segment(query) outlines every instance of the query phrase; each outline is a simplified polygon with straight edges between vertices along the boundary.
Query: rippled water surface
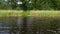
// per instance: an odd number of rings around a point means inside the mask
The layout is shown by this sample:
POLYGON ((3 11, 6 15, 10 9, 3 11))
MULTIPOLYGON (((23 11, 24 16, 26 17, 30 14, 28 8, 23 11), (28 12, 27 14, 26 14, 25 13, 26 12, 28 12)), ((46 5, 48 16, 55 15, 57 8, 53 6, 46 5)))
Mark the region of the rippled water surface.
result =
POLYGON ((58 26, 60 26, 60 23, 59 22, 60 22, 60 18, 33 18, 33 17, 27 17, 26 22, 28 22, 26 23, 26 27, 23 27, 27 29, 24 29, 22 30, 22 28, 23 28, 22 26, 23 26, 23 20, 22 20, 22 17, 2 17, 0 18, 0 34, 59 34, 60 33, 60 31, 56 31, 57 29, 56 28, 59 28, 58 26), (25 30, 27 30, 25 31, 25 30), (54 23, 53 23, 54 22, 54 23), (57 24, 58 24, 58 25, 57 24), (57 26, 56 26, 57 25, 57 26), (55 29, 55 30, 54 29, 55 29))

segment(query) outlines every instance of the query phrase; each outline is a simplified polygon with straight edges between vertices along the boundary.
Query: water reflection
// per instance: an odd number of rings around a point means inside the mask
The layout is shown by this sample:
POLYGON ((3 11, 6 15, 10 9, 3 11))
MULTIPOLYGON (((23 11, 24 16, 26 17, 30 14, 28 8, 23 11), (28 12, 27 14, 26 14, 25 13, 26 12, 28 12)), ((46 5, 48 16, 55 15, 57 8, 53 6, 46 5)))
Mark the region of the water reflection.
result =
POLYGON ((0 30, 0 34, 9 34, 9 31, 7 30, 2 30, 1 32, 0 30))
MULTIPOLYGON (((46 24, 43 24, 43 22, 46 22, 47 21, 47 19, 42 19, 41 17, 40 19, 39 18, 37 19, 37 18, 36 19, 32 17, 27 17, 27 29, 26 29, 27 31, 26 31, 27 33, 24 33, 25 31, 23 30, 21 31, 22 28, 24 28, 22 27, 23 24, 22 23, 23 22, 22 17, 9 17, 7 18, 7 17, 2 17, 0 18, 0 34, 20 34, 23 33, 23 34, 58 34, 57 31, 54 31, 54 30, 47 30, 47 29, 45 30, 44 27, 46 28, 46 25, 47 23, 46 24), (35 21, 32 21, 35 20, 35 21), (38 19, 39 19, 39 20, 38 19), (37 20, 38 20, 38 21, 37 20), (44 26, 45 25, 45 26, 44 26)), ((60 32, 59 30, 58 32, 60 32)), ((51 20, 52 21, 51 19, 49 21, 51 20)))
POLYGON ((0 34, 9 34, 9 31, 10 27, 8 27, 8 25, 0 23, 0 34))
POLYGON ((18 29, 19 29, 17 26, 17 17, 0 17, 0 34, 17 34, 18 32, 17 33, 18 29), (17 31, 15 31, 16 29, 17 31))
MULTIPOLYGON (((18 30, 20 29, 15 28, 17 29, 13 28, 4 26, 5 27, 1 26, 0 29, 0 34, 19 34, 22 33, 18 30)), ((46 32, 44 33, 44 31, 35 31, 37 32, 32 31, 27 33, 28 34, 28 33, 31 34, 44 34, 46 33, 47 34, 51 33, 56 34, 53 32, 49 32, 48 30, 49 33, 46 32)), ((24 32, 23 30, 22 32, 24 32)))

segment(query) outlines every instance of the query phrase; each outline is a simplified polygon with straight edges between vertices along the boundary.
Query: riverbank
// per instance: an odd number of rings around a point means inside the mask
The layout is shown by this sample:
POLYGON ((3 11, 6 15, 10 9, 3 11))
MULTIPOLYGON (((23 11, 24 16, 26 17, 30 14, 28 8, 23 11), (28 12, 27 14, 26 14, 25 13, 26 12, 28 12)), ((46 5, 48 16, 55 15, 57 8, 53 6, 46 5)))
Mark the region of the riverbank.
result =
MULTIPOLYGON (((37 11, 33 10, 31 11, 29 11, 25 12, 26 17, 27 16, 40 17, 60 17, 60 11, 48 10, 35 10, 37 11)), ((19 10, 0 10, 0 17, 9 16, 22 16, 24 14, 22 10, 21 11, 19 10)))

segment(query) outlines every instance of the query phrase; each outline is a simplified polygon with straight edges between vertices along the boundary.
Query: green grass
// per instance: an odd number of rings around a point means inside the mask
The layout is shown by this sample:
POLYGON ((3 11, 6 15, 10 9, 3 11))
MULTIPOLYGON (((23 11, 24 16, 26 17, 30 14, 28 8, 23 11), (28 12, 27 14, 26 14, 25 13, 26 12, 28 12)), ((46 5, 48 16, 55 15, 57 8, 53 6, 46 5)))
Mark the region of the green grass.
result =
POLYGON ((0 15, 4 16, 9 15, 17 15, 22 14, 22 11, 10 10, 0 10, 0 15))
POLYGON ((50 11, 46 10, 43 10, 39 11, 31 11, 30 14, 36 16, 60 16, 60 11, 50 11))
POLYGON ((41 11, 38 10, 34 11, 36 10, 29 11, 31 12, 26 12, 15 10, 0 10, 0 15, 4 16, 9 15, 19 15, 24 14, 24 16, 29 16, 27 15, 34 16, 60 16, 60 11, 48 10, 39 10, 41 11))

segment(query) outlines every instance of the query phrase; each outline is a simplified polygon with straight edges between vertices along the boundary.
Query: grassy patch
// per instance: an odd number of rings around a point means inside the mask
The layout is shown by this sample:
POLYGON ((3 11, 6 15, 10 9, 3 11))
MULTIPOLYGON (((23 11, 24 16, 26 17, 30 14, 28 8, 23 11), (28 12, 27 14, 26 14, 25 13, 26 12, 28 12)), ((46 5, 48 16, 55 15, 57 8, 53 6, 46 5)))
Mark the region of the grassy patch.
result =
POLYGON ((41 16, 46 17, 46 16, 49 17, 55 17, 60 16, 60 11, 50 11, 46 10, 42 10, 40 11, 32 11, 31 10, 30 15, 38 17, 43 17, 41 16))
POLYGON ((50 10, 51 11, 45 10, 39 10, 41 11, 38 10, 34 11, 34 10, 27 12, 20 11, 14 10, 0 10, 0 17, 1 15, 4 16, 9 15, 7 16, 11 15, 15 16, 16 15, 17 16, 18 14, 18 16, 23 14, 24 16, 28 16, 28 15, 36 17, 43 17, 41 16, 45 17, 43 16, 47 17, 45 16, 51 17, 60 16, 60 11, 56 11, 50 10))
POLYGON ((22 11, 10 10, 0 10, 0 16, 17 16, 22 14, 22 11))

